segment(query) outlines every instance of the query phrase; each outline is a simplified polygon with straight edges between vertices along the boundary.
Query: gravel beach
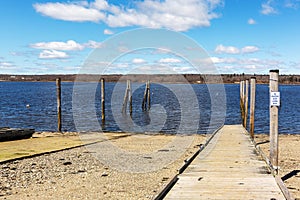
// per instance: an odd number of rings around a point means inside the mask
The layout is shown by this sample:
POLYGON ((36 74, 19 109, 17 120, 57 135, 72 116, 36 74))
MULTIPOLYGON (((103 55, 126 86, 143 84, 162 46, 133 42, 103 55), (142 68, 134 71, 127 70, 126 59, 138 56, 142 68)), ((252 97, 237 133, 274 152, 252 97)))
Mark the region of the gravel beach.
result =
MULTIPOLYGON (((199 149, 199 144, 205 142, 205 137, 200 135, 195 135, 191 136, 185 136, 193 139, 191 144, 185 149, 183 154, 173 162, 156 170, 143 173, 136 173, 134 171, 124 171, 116 169, 108 165, 104 164, 94 156, 89 147, 81 147, 57 152, 26 159, 5 163, 0 165, 0 199, 152 199, 163 187, 176 174, 178 169, 183 165, 185 159, 188 159, 195 152, 199 149)), ((133 136, 118 138, 112 142, 127 152, 150 153, 148 152, 162 149, 167 153, 166 145, 177 136, 167 135, 156 135, 154 136, 137 137, 133 136)), ((136 163, 134 159, 127 158, 127 162, 136 163)), ((152 157, 145 157, 150 163, 152 157)), ((165 154, 167 159, 168 154, 165 154)))

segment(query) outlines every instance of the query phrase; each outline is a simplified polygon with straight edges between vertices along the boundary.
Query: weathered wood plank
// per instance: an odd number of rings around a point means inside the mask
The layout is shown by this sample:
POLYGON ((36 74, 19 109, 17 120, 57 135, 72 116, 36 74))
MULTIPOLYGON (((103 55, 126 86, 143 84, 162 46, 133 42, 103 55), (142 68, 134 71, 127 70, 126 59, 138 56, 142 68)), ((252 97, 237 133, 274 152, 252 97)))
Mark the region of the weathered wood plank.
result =
POLYGON ((269 171, 265 163, 257 153, 249 135, 245 135, 245 129, 240 125, 233 125, 229 126, 224 126, 211 141, 211 143, 200 153, 186 170, 178 176, 178 181, 164 199, 277 199, 275 200, 285 199, 273 176, 269 171))

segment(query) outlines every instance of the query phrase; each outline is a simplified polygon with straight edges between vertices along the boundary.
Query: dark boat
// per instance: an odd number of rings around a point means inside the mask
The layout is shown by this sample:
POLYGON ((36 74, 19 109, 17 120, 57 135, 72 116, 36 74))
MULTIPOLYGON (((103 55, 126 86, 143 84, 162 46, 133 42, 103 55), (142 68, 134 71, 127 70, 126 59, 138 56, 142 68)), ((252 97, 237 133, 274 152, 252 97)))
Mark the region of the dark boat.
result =
POLYGON ((2 127, 4 128, 0 128, 0 141, 8 141, 13 140, 26 139, 32 137, 32 134, 36 131, 33 129, 20 129, 14 128, 2 127))

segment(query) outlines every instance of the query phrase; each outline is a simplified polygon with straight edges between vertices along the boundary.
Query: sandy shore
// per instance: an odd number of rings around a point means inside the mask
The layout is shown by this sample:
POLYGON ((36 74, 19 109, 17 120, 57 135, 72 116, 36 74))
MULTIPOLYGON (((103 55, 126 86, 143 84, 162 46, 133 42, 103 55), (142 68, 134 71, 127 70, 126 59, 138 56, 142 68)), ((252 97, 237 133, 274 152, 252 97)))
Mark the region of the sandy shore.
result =
MULTIPOLYGON (((177 171, 190 156, 199 149, 198 145, 205 142, 205 137, 200 135, 186 136, 190 138, 192 142, 181 151, 174 147, 177 145, 174 141, 179 138, 171 135, 157 135, 153 136, 145 135, 125 135, 110 141, 107 144, 116 148, 112 151, 104 142, 102 146, 79 147, 72 149, 11 162, 0 165, 0 199, 151 199, 173 178, 177 171), (155 158, 156 153, 160 153, 158 159, 162 161, 170 159, 170 157, 178 154, 177 159, 172 159, 165 163, 157 169, 146 168, 156 162, 155 158), (101 160, 97 151, 100 147, 104 156, 110 155, 111 160, 101 160), (135 164, 140 162, 149 164, 140 168, 135 164), (120 168, 114 166, 115 160, 119 161, 118 165, 124 166, 120 168), (140 157, 134 157, 136 153, 140 157)), ((291 192, 296 199, 300 199, 300 135, 280 135, 280 176, 286 178, 285 182, 291 192)), ((255 139, 257 143, 263 142, 260 146, 268 156, 269 144, 267 135, 258 135, 255 139)), ((44 133, 36 135, 36 137, 61 137, 61 135, 56 133, 44 133)), ((71 133, 72 137, 77 133, 71 133)))
MULTIPOLYGON (((279 135, 279 165, 280 169, 279 172, 279 176, 283 179, 285 184, 295 199, 300 200, 300 158, 299 154, 300 150, 300 135, 279 135)), ((255 140, 259 145, 264 152, 268 157, 269 153, 269 136, 264 134, 254 136, 255 140)))
MULTIPOLYGON (((204 142, 205 137, 200 135, 195 135, 191 136, 185 136, 192 139, 192 143, 184 149, 183 153, 179 155, 178 159, 157 169, 150 171, 135 173, 135 167, 124 172, 123 168, 117 169, 109 165, 96 157, 89 147, 81 147, 17 161, 7 163, 0 165, 0 199, 152 199, 172 177, 173 178, 177 171, 183 164, 185 159, 190 158, 192 154, 198 150, 200 144, 204 142)), ((172 146, 168 148, 168 144, 172 144, 176 136, 168 135, 157 135, 153 136, 137 135, 127 136, 113 140, 110 144, 114 145, 123 150, 126 154, 119 156, 122 157, 126 155, 126 161, 129 163, 120 163, 120 165, 132 167, 137 162, 135 157, 131 158, 130 153, 138 152, 150 165, 155 155, 148 153, 155 152, 165 153, 165 161, 169 156, 168 152, 177 151, 172 146)), ((114 152, 110 152, 112 156, 115 156, 114 152)), ((49 133, 43 135, 49 136, 49 133)), ((105 149, 105 146, 100 147, 105 149)))

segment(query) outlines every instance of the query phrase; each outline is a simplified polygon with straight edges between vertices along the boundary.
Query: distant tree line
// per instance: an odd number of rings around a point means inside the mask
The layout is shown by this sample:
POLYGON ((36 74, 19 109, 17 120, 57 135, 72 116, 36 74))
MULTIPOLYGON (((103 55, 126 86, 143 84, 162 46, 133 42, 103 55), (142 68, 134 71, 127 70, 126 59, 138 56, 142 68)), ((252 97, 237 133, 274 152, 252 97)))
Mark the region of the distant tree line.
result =
MULTIPOLYGON (((87 74, 79 75, 75 74, 53 75, 14 75, 0 74, 0 81, 22 81, 39 82, 37 81, 46 82, 52 82, 56 80, 59 76, 63 81, 67 81, 72 82, 76 80, 81 81, 97 81, 101 78, 104 78, 106 82, 111 82, 124 81, 128 79, 132 80, 134 82, 145 82, 150 79, 152 82, 173 83, 186 83, 187 81, 191 83, 221 83, 219 82, 228 83, 238 83, 242 80, 250 79, 252 77, 256 77, 257 83, 265 84, 269 83, 269 75, 251 74, 243 74, 223 74, 219 75, 209 74, 205 74, 201 75, 197 74, 167 74, 169 75, 163 74, 149 75, 145 74, 117 75, 119 74, 111 75, 95 75, 87 74)), ((279 82, 282 84, 300 84, 300 75, 279 75, 279 82)))

